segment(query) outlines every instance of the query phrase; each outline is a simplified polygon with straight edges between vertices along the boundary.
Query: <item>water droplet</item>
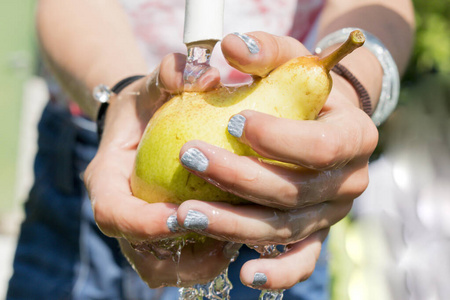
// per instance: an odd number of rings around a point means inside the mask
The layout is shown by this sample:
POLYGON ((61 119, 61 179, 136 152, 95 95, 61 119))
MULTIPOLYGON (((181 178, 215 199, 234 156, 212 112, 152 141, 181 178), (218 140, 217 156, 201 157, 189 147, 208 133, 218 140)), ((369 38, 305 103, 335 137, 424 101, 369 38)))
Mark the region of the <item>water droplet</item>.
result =
POLYGON ((228 269, 225 269, 223 272, 210 282, 205 284, 197 284, 191 287, 180 288, 179 293, 179 300, 198 300, 206 298, 212 300, 230 300, 230 292, 232 288, 232 284, 228 278, 228 269))
POLYGON ((204 47, 197 46, 193 46, 188 48, 187 60, 183 76, 185 83, 194 84, 197 80, 199 78, 210 68, 211 49, 204 47))
POLYGON ((284 291, 285 290, 281 289, 279 290, 262 290, 259 297, 259 300, 282 300, 284 291))
POLYGON ((273 245, 246 245, 250 248, 258 252, 263 257, 267 257, 265 258, 272 257, 276 257, 281 254, 285 252, 286 252, 286 246, 284 245, 277 245, 271 244, 273 245))

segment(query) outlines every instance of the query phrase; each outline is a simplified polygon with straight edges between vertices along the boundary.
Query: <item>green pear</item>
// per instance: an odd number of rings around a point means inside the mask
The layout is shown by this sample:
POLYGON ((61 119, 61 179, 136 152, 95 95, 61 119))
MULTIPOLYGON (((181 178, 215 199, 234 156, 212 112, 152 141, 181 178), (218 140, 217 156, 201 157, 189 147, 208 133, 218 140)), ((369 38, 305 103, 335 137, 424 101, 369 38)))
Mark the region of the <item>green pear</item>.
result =
POLYGON ((364 36, 360 31, 353 31, 346 42, 328 56, 322 59, 312 55, 295 58, 273 70, 267 77, 255 79, 251 84, 237 87, 228 87, 224 86, 208 92, 185 92, 172 98, 157 111, 148 124, 138 147, 135 163, 130 183, 134 196, 149 202, 169 202, 179 204, 185 200, 194 199, 208 201, 221 201, 235 204, 248 202, 246 200, 222 190, 187 171, 179 162, 179 153, 182 146, 189 140, 201 140, 243 156, 258 156, 251 148, 243 144, 227 132, 227 125, 230 118, 242 111, 248 109, 270 114, 277 117, 298 120, 313 120, 317 117, 327 99, 332 87, 332 80, 329 72, 338 61, 364 43, 364 36))

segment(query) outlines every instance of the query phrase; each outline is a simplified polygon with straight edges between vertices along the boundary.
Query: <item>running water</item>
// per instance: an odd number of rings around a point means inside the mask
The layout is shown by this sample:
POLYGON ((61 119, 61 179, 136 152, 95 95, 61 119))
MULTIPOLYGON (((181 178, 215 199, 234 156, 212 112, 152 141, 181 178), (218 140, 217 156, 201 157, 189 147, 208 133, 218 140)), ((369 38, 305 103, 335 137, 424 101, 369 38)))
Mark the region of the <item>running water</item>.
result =
POLYGON ((284 291, 285 290, 282 289, 278 290, 262 290, 260 296, 259 295, 259 300, 282 300, 284 291))
MULTIPOLYGON (((262 258, 271 258, 276 257, 281 254, 286 252, 286 245, 277 245, 271 244, 273 245, 247 245, 252 249, 260 253, 262 258)), ((261 291, 259 298, 259 300, 282 300, 283 298, 284 289, 274 290, 268 290, 266 289, 261 291)))
POLYGON ((179 293, 179 300, 201 300, 205 298, 212 300, 230 300, 230 292, 232 288, 232 284, 228 278, 228 269, 225 269, 222 273, 210 282, 205 284, 197 284, 191 287, 180 288, 179 293))
POLYGON ((270 245, 246 245, 250 248, 256 251, 264 258, 271 258, 276 257, 281 254, 285 252, 286 252, 286 246, 284 245, 276 245, 272 244, 270 245))
MULTIPOLYGON (((228 267, 218 276, 210 282, 205 284, 197 284, 191 287, 184 287, 179 290, 179 300, 201 300, 205 299, 214 300, 230 300, 230 293, 233 286, 228 277, 228 267)), ((267 245, 263 246, 257 245, 250 245, 249 247, 260 253, 262 257, 275 257, 285 252, 287 248, 283 245, 267 245)), ((284 289, 278 290, 262 290, 259 297, 259 300, 282 300, 284 289)), ((234 261, 236 257, 231 260, 234 261)))
POLYGON ((183 76, 185 83, 190 84, 194 84, 210 67, 210 62, 212 51, 210 48, 199 46, 188 47, 187 59, 185 67, 183 76))

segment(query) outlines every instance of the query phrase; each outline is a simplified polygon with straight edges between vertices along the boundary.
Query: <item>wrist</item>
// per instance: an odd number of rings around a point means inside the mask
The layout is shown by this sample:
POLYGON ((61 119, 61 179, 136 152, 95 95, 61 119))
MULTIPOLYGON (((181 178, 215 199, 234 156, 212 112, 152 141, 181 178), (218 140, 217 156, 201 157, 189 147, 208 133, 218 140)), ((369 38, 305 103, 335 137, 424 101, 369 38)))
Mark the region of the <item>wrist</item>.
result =
POLYGON ((379 100, 382 87, 382 83, 383 71, 381 66, 377 58, 367 49, 362 47, 356 51, 355 51, 354 55, 350 55, 344 58, 341 63, 345 68, 347 68, 366 90, 370 98, 372 109, 372 113, 377 105, 379 100))
MULTIPOLYGON (((367 49, 361 47, 353 52, 352 54, 345 57, 339 64, 343 66, 350 72, 364 88, 368 95, 369 96, 372 109, 372 112, 377 105, 382 86, 383 71, 379 62, 375 56, 367 49)), ((358 107, 362 107, 361 100, 356 90, 355 86, 343 77, 334 72, 330 72, 335 83, 341 84, 343 90, 353 104, 358 107)), ((339 45, 334 45, 320 52, 320 56, 325 56, 334 50, 339 45)))
MULTIPOLYGON (((137 75, 123 78, 111 88, 103 84, 101 84, 94 88, 93 92, 93 96, 97 101, 101 103, 98 112, 96 121, 97 123, 97 132, 99 140, 101 139, 103 132, 105 124, 106 118, 106 114, 110 104, 110 101, 113 97, 116 101, 121 99, 123 94, 128 94, 128 93, 136 95, 136 93, 139 94, 139 89, 135 92, 131 92, 130 89, 136 89, 133 84, 137 84, 137 80, 138 81, 146 76, 143 75, 137 75)), ((143 84, 139 84, 140 87, 143 84)))
POLYGON ((346 79, 339 75, 334 72, 330 72, 333 82, 333 88, 334 88, 338 89, 340 93, 344 96, 346 100, 356 107, 360 107, 360 103, 358 95, 355 88, 346 79))

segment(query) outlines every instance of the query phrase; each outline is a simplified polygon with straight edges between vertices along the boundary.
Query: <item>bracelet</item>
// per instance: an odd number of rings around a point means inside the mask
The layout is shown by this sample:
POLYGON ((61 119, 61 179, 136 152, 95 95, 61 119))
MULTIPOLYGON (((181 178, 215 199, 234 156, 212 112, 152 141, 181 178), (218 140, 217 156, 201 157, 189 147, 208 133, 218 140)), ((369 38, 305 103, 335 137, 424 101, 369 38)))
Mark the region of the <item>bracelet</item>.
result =
POLYGON ((332 71, 338 75, 344 78, 352 85, 356 92, 358 96, 360 104, 360 107, 367 115, 372 116, 372 105, 370 97, 367 91, 357 78, 345 67, 338 63, 333 67, 332 71))
POLYGON ((103 133, 106 116, 107 109, 109 106, 109 101, 113 93, 118 94, 126 87, 137 80, 138 80, 146 76, 142 75, 137 75, 135 76, 131 76, 121 80, 110 89, 107 85, 101 84, 95 87, 93 91, 93 98, 101 103, 100 107, 97 114, 97 121, 96 119, 98 141, 100 141, 103 133))
POLYGON ((349 27, 341 29, 326 36, 317 44, 315 51, 318 55, 325 49, 335 44, 344 42, 352 31, 357 29, 363 32, 366 38, 364 45, 369 51, 373 53, 380 63, 383 70, 382 87, 380 97, 377 105, 371 117, 374 123, 378 126, 384 122, 396 108, 398 102, 400 87, 400 79, 397 66, 391 54, 390 53, 380 40, 370 33, 362 29, 349 27))

